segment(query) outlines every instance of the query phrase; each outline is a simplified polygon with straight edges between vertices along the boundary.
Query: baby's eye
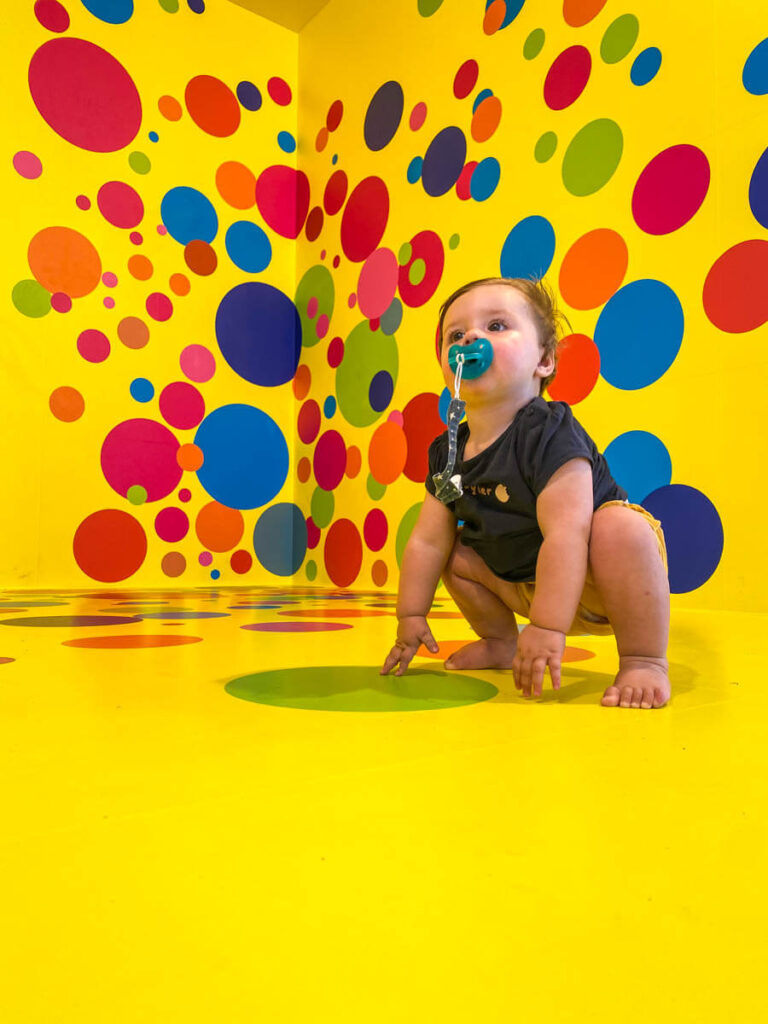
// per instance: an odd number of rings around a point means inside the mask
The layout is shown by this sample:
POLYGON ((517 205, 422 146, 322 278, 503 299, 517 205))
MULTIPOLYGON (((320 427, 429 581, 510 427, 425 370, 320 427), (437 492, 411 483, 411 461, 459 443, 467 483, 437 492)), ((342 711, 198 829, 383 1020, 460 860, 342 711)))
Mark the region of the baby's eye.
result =
POLYGON ((463 336, 463 331, 459 330, 455 330, 449 333, 449 341, 453 343, 460 341, 463 336))
POLYGON ((506 324, 502 321, 497 319, 490 322, 488 326, 488 331, 502 331, 506 329, 506 324))

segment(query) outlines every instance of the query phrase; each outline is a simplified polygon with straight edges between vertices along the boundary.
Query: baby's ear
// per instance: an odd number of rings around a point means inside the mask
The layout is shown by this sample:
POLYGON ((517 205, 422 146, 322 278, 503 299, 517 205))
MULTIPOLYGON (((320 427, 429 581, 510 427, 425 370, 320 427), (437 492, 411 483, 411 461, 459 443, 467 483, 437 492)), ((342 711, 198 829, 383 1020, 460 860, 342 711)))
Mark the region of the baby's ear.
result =
POLYGON ((536 376, 537 376, 543 379, 549 376, 554 372, 555 366, 555 358, 554 353, 550 352, 542 355, 536 370, 536 376))

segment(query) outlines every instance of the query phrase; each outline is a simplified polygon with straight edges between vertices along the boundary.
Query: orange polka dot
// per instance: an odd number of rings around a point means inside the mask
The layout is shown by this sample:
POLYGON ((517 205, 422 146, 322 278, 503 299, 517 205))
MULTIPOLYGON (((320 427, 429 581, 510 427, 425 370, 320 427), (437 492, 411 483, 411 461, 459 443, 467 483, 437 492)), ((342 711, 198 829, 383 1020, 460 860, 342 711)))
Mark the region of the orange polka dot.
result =
POLYGON ((256 184, 256 178, 252 171, 242 163, 235 161, 228 161, 220 165, 216 173, 216 185, 221 196, 228 204, 237 209, 247 209, 253 206, 256 200, 255 192, 256 184))
POLYGON ((309 368, 305 363, 298 366, 294 376, 292 385, 294 395, 297 400, 302 401, 309 392, 311 385, 311 372, 309 368))
POLYGON ((187 277, 180 273, 176 273, 170 276, 169 283, 170 288, 176 295, 183 296, 187 295, 190 290, 190 283, 187 277))
POLYGON ((386 421, 379 426, 374 433, 369 446, 368 457, 371 473, 377 482, 387 485, 392 483, 401 475, 407 459, 407 439, 401 426, 393 421, 386 421))
POLYGON ((561 296, 567 304, 576 309, 592 309, 606 302, 620 287, 628 268, 628 250, 625 241, 616 231, 606 228, 600 228, 591 231, 580 237, 565 254, 560 270, 559 285, 561 296))
POLYGON ((71 387, 63 386, 52 391, 49 400, 49 406, 54 416, 58 419, 65 422, 73 422, 82 416, 85 406, 83 397, 80 392, 71 387))
POLYGON ((386 584, 388 577, 388 570, 385 562, 381 560, 376 560, 373 564, 371 570, 371 577, 373 582, 377 587, 381 587, 386 584))
POLYGON ((128 270, 133 277, 138 280, 148 280, 152 276, 154 269, 150 260, 145 256, 137 254, 130 257, 128 261, 128 270))
POLYGON ((347 458, 345 471, 348 478, 353 479, 358 476, 362 467, 362 457, 359 448, 353 445, 348 447, 347 452, 347 458))
POLYGON ((203 465, 204 457, 203 452, 200 447, 192 443, 188 443, 180 446, 176 454, 177 463, 183 470, 190 471, 196 471, 203 465))
POLYGON ((322 152, 325 148, 327 144, 329 136, 328 129, 324 126, 319 130, 315 143, 316 152, 322 152))
POLYGON ((117 330, 118 336, 121 342, 127 347, 131 349, 139 349, 145 346, 149 340, 149 329, 145 323, 140 318, 129 316, 122 319, 119 324, 117 330))
POLYGON ((297 466, 297 474, 298 478, 301 483, 306 483, 311 474, 311 461, 306 457, 301 457, 297 466))
POLYGON ((71 298, 85 296, 95 289, 101 278, 101 261, 96 249, 88 239, 78 232, 66 227, 48 227, 37 233, 31 240, 28 250, 28 260, 31 271, 38 282, 51 293, 62 292, 71 298))
POLYGON ((494 134, 499 124, 502 111, 501 102, 496 95, 486 97, 478 106, 472 118, 471 129, 472 138, 478 142, 484 142, 494 134))
POLYGON ((162 116, 170 121, 178 121, 182 115, 182 108, 180 103, 174 98, 168 95, 163 95, 158 101, 158 109, 162 116))
POLYGON ((486 10, 483 22, 483 30, 486 35, 491 35, 498 31, 502 24, 507 13, 506 0, 494 0, 486 10))
POLYGON ((206 242, 202 240, 192 240, 185 246, 184 253, 185 261, 190 270, 200 276, 208 276, 214 272, 217 266, 217 258, 215 250, 206 242))
POLYGON ((241 511, 224 506, 213 500, 204 506, 198 513, 195 524, 196 534, 202 545, 209 550, 219 552, 229 551, 239 543, 242 537, 244 529, 244 520, 241 511))
POLYGON ((597 16, 606 4, 607 0, 564 0, 563 7, 563 17, 567 24, 572 27, 581 27, 589 22, 597 16))
POLYGON ((170 552, 163 556, 161 563, 161 569, 166 576, 173 577, 178 577, 182 575, 186 569, 186 560, 183 554, 179 552, 170 552))

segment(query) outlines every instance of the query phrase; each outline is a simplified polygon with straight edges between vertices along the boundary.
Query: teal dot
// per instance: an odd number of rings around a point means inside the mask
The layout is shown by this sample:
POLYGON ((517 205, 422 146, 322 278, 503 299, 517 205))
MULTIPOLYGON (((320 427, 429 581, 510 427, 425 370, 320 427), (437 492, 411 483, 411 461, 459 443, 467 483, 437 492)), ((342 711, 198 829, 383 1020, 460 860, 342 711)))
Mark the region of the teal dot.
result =
POLYGON ((286 131, 281 131, 277 137, 279 147, 286 153, 293 153, 296 149, 296 141, 293 135, 286 131))
POLYGON ((537 141, 534 153, 535 158, 537 162, 542 163, 547 162, 555 153, 557 146, 557 137, 555 133, 550 131, 543 134, 537 141))
POLYGON ((386 485, 380 483, 369 473, 366 484, 368 496, 373 500, 377 501, 381 499, 386 492, 386 485))
POLYGON ((12 291, 12 301, 17 310, 27 317, 38 318, 45 316, 51 309, 51 294, 33 278, 17 282, 12 291))
POLYGON ((523 49, 523 55, 525 60, 532 60, 540 53, 544 45, 545 39, 545 33, 543 29, 537 28, 531 32, 525 41, 523 49))
POLYGON ((416 156, 411 161, 407 169, 407 179, 410 184, 414 184, 419 181, 422 172, 423 162, 423 158, 420 156, 416 156))
POLYGON ((126 497, 129 502, 134 505, 140 505, 145 503, 147 499, 147 490, 143 487, 139 485, 133 485, 127 489, 126 497))
POLYGON ((139 174, 147 174, 151 169, 151 163, 148 157, 143 153, 139 151, 134 151, 129 154, 128 159, 129 165, 133 171, 139 174))
POLYGON ((136 378, 131 382, 130 389, 131 396, 137 401, 143 403, 149 402, 154 396, 155 390, 151 382, 145 378, 136 378))

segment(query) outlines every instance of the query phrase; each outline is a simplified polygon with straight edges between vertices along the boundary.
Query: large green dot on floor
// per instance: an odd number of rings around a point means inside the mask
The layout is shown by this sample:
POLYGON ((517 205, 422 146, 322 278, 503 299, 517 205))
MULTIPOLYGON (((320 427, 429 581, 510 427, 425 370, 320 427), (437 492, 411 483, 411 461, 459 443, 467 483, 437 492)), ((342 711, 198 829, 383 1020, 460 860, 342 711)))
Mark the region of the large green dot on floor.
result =
POLYGON ((380 676, 378 666, 319 666, 260 672, 237 678, 226 684, 225 689, 232 696, 255 703, 295 709, 346 712, 398 712, 448 709, 486 701, 497 694, 497 688, 487 681, 462 674, 412 668, 402 676, 380 676))

